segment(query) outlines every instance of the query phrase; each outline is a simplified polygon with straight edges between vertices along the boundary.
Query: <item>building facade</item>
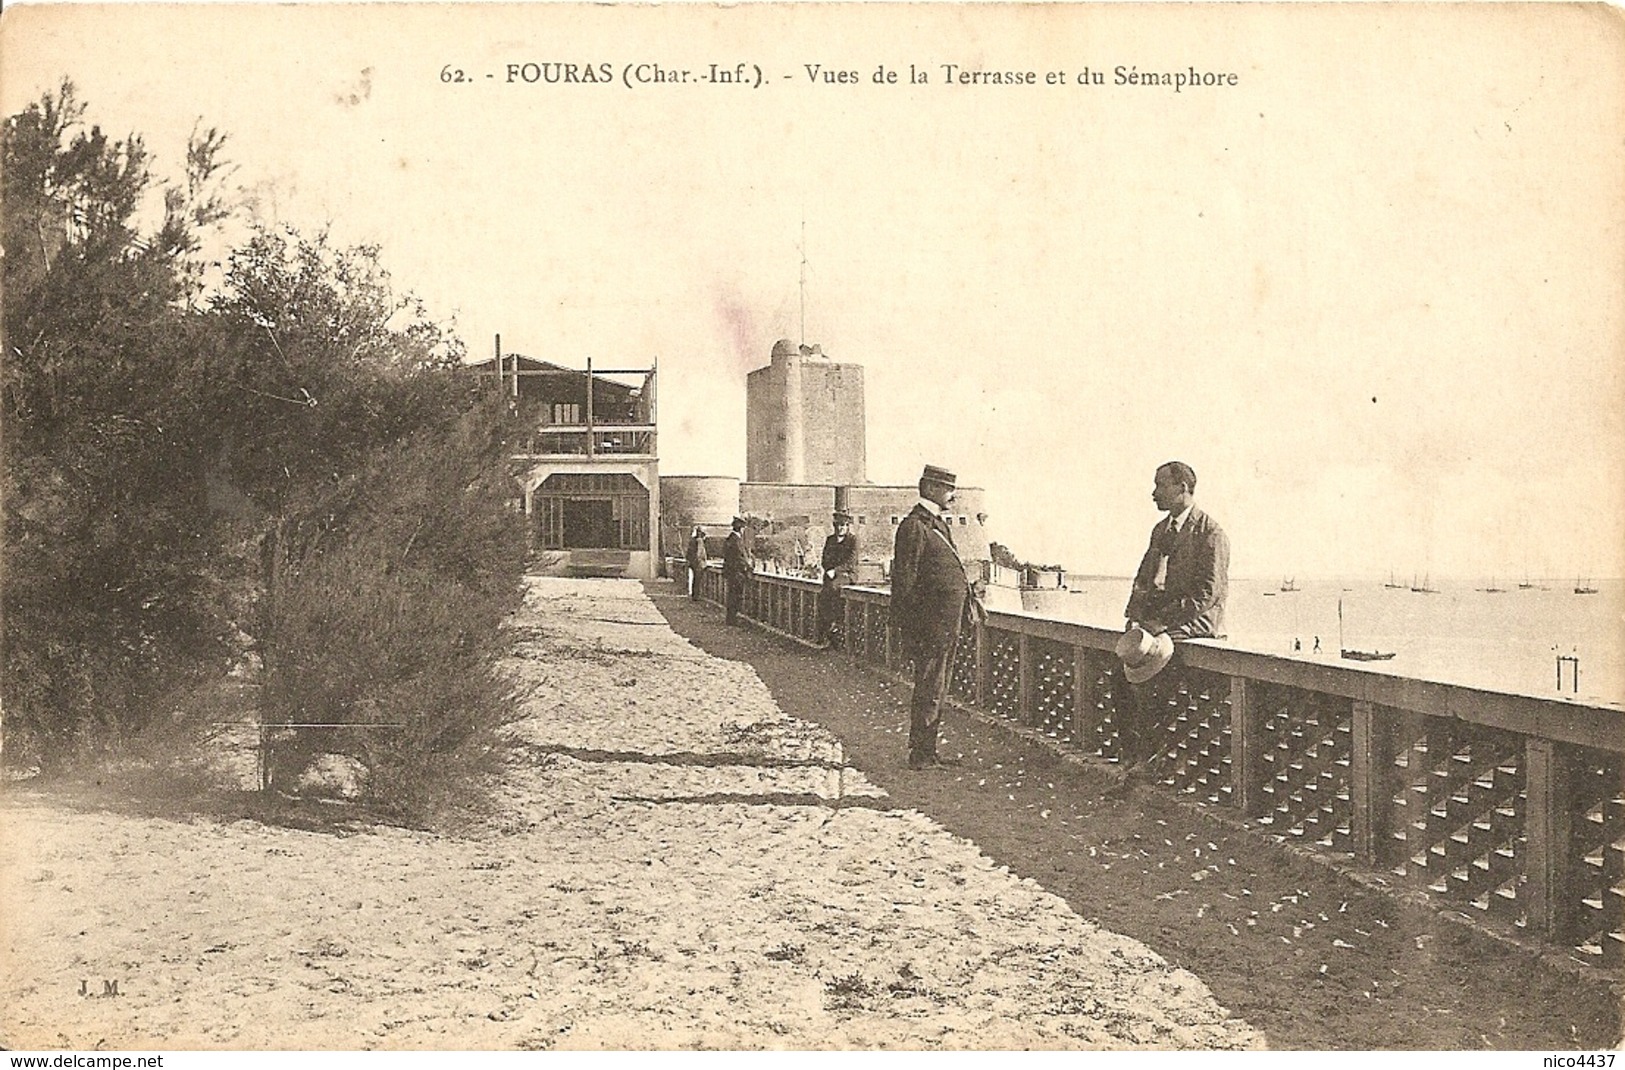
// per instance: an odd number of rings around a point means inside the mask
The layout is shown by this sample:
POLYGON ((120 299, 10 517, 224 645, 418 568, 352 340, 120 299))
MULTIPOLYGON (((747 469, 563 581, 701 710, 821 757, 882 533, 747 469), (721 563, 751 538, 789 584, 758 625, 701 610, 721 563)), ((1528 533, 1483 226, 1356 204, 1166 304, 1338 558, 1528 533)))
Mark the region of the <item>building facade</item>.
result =
POLYGON ((543 572, 652 578, 659 567, 659 496, 656 367, 594 369, 590 358, 581 370, 516 354, 501 354, 499 343, 497 356, 470 366, 472 374, 489 376, 531 430, 513 457, 524 506, 543 572))

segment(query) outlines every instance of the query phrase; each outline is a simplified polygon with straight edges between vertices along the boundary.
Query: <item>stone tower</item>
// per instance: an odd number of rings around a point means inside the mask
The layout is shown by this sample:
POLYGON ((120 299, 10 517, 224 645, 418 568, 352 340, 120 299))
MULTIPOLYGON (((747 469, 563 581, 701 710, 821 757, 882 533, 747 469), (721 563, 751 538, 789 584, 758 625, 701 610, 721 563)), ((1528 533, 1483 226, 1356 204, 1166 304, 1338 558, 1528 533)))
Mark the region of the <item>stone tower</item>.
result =
POLYGON ((747 375, 747 483, 845 485, 866 483, 866 447, 863 366, 833 362, 816 346, 798 346, 786 339, 774 343, 769 365, 747 375))

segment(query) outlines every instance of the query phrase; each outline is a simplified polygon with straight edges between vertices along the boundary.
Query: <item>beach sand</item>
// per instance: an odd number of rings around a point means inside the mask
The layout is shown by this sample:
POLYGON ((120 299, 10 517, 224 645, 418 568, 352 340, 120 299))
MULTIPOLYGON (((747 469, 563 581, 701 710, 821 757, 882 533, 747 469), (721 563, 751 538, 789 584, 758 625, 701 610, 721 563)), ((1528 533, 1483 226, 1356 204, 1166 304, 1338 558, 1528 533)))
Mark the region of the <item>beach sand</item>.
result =
POLYGON ((12 1049, 69 1048, 351 1049, 840 1048, 1101 1048, 1230 1049, 1262 1046, 1261 1034, 1219 1007, 1202 982, 1134 941, 1097 927, 1033 881, 1016 877, 917 811, 902 808, 843 760, 839 742, 822 728, 786 717, 749 666, 708 656, 673 633, 634 581, 532 579, 515 633, 513 671, 534 686, 489 820, 455 835, 384 826, 318 832, 225 818, 171 816, 71 805, 42 789, 13 785, 0 799, 0 1044, 12 1049))

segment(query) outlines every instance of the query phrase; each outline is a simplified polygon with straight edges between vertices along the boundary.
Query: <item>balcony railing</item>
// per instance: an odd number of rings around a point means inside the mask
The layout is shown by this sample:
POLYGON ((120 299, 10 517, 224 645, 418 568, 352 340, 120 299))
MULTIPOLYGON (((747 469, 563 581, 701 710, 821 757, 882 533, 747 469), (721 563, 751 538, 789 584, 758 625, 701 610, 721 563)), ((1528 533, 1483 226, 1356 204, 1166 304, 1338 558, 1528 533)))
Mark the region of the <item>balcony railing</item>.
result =
POLYGON ((624 456, 645 457, 655 456, 656 430, 652 425, 603 425, 595 422, 591 430, 585 426, 555 425, 535 431, 518 447, 517 455, 528 457, 624 456))
MULTIPOLYGON (((1201 640, 1180 644, 1176 671, 1159 677, 1151 693, 1165 714, 1151 773, 1165 789, 1229 809, 1262 831, 1365 868, 1395 888, 1421 890, 1467 914, 1570 949, 1582 960, 1618 971, 1625 959, 1625 711, 1438 683, 1337 665, 1314 665, 1201 640)), ((1110 763, 1118 760, 1120 674, 1113 651, 1117 630, 996 611, 961 638, 950 686, 955 702, 1040 732, 1063 747, 1110 763)), ((815 637, 817 582, 759 573, 747 586, 742 613, 763 626, 806 643, 815 637)), ((901 671, 905 667, 884 589, 847 587, 843 596, 846 650, 858 662, 901 671)), ((713 566, 701 576, 703 596, 721 603, 722 577, 713 566)))

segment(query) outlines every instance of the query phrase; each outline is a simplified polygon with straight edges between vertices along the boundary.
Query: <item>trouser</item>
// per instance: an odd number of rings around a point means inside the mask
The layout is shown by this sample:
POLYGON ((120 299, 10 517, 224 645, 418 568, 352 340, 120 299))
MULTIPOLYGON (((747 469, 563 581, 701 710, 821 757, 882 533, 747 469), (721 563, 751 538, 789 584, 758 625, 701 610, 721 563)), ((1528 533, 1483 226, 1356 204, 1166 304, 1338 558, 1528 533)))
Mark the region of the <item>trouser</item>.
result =
POLYGON ((690 564, 688 571, 689 589, 689 597, 694 600, 699 600, 701 591, 702 571, 690 564))
POLYGON ((840 637, 837 625, 841 623, 842 613, 841 585, 827 582, 820 589, 817 601, 817 641, 828 641, 835 645, 839 645, 840 637))
POLYGON ((726 577, 725 602, 725 623, 729 625, 735 624, 742 601, 746 577, 738 575, 730 575, 726 577))
POLYGON ((1126 767, 1155 759, 1165 738, 1171 714, 1170 698, 1178 692, 1182 671, 1176 660, 1156 676, 1142 684, 1129 683, 1120 666, 1114 669, 1114 694, 1122 696, 1115 712, 1119 739, 1119 762, 1126 767))
POLYGON ((945 646, 936 652, 916 654, 914 658, 914 681, 910 710, 909 760, 928 760, 935 757, 942 705, 950 685, 960 630, 956 625, 945 646))

